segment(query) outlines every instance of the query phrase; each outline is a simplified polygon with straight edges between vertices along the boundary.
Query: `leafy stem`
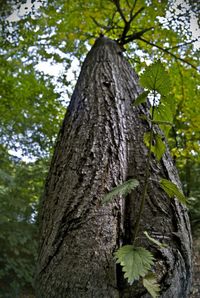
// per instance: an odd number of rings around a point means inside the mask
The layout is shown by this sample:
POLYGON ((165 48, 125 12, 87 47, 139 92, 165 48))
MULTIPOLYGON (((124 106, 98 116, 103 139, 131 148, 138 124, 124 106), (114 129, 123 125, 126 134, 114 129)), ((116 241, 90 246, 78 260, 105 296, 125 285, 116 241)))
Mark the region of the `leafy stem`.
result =
MULTIPOLYGON (((150 118, 145 115, 140 115, 150 123, 150 130, 144 134, 144 142, 147 147, 146 167, 144 175, 144 185, 136 220, 134 227, 134 232, 132 244, 121 246, 114 254, 117 263, 118 263, 122 266, 125 278, 127 278, 130 285, 136 280, 142 278, 143 285, 153 298, 159 297, 160 288, 155 274, 151 272, 151 268, 155 260, 152 253, 143 247, 137 246, 136 242, 138 238, 141 222, 148 190, 149 181, 154 181, 149 177, 151 176, 150 167, 152 152, 155 156, 158 163, 167 149, 163 137, 168 131, 165 126, 171 126, 173 118, 171 97, 169 96, 169 91, 171 88, 169 77, 161 62, 158 61, 146 68, 145 72, 141 75, 140 80, 141 85, 148 90, 143 92, 134 100, 133 105, 135 107, 146 102, 148 94, 152 91, 153 93, 153 100, 150 118), (163 133, 154 130, 154 125, 162 124, 163 133), (159 104, 156 104, 157 92, 160 96, 159 104)), ((139 185, 139 181, 135 179, 131 179, 119 185, 112 190, 104 197, 103 201, 104 203, 109 202, 116 197, 124 197, 139 185)), ((176 184, 169 180, 162 178, 153 182, 159 183, 159 185, 168 196, 170 198, 176 198, 181 204, 186 204, 186 199, 176 184)), ((145 230, 144 234, 147 238, 150 241, 161 248, 166 246, 166 244, 161 243, 156 239, 152 238, 145 230)))
POLYGON ((145 174, 144 189, 142 195, 141 202, 139 210, 137 219, 136 219, 134 235, 133 240, 133 245, 135 245, 135 244, 139 230, 142 214, 144 210, 145 202, 147 193, 149 177, 150 177, 150 166, 151 156, 151 152, 153 137, 153 123, 152 121, 154 120, 155 102, 156 97, 155 92, 155 90, 154 89, 153 96, 153 101, 151 119, 152 120, 150 123, 150 138, 148 152, 147 158, 147 162, 145 174))

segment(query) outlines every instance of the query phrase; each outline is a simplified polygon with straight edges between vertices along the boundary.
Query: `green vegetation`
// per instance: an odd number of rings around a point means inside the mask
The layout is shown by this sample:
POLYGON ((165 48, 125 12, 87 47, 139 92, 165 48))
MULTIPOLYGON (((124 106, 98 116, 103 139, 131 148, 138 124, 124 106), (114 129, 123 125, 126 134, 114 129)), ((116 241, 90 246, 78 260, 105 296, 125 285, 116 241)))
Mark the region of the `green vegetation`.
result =
MULTIPOLYGON (((166 119, 173 119, 173 108, 172 94, 170 94, 171 85, 169 77, 165 69, 160 61, 157 61, 146 68, 140 79, 140 84, 149 90, 144 92, 134 101, 133 105, 135 106, 145 102, 147 100, 147 96, 152 92, 151 114, 150 115, 148 121, 150 121, 150 131, 144 134, 144 142, 148 149, 148 154, 147 158, 143 194, 142 192, 140 206, 134 229, 134 237, 132 245, 125 245, 119 248, 115 254, 118 263, 122 266, 122 270, 125 272, 124 277, 128 279, 129 284, 131 284, 136 280, 143 276, 143 284, 149 292, 153 298, 158 297, 159 291, 159 286, 156 280, 156 276, 154 273, 154 279, 150 281, 145 279, 147 275, 151 274, 151 268, 154 258, 150 251, 147 250, 143 247, 136 247, 138 233, 147 195, 150 176, 150 163, 153 153, 159 162, 166 150, 163 132, 154 132, 154 126, 160 124, 163 128, 164 133, 165 131, 165 126, 174 123, 170 122, 167 122, 166 119)), ((133 179, 127 181, 111 190, 104 198, 104 202, 109 201, 116 196, 125 196, 138 186, 139 182, 133 179)), ((154 181, 154 183, 159 183, 161 187, 169 197, 178 199, 181 203, 186 204, 186 198, 174 183, 166 179, 161 178, 160 181, 154 181)), ((144 233, 149 240, 154 244, 163 247, 163 244, 157 241, 148 235, 148 232, 144 231, 144 233)), ((167 134, 170 132, 167 129, 167 134)))
POLYGON ((0 252, 0 297, 18 297, 23 294, 27 295, 33 292, 33 286, 37 249, 37 216, 38 202, 43 190, 43 182, 47 169, 47 160, 43 159, 39 159, 33 163, 27 163, 8 154, 6 150, 1 145, 0 162, 1 166, 0 175, 0 239, 1 245, 0 252))
MULTIPOLYGON (((95 38, 102 34, 119 41, 126 50, 124 54, 138 73, 142 74, 147 65, 152 61, 160 60, 170 76, 171 88, 163 75, 164 84, 162 90, 154 88, 162 94, 160 105, 155 107, 154 123, 160 126, 168 137, 172 154, 179 170, 185 194, 188 198, 193 231, 196 236, 200 228, 200 194, 199 190, 200 178, 200 108, 199 101, 200 89, 199 85, 200 77, 198 70, 199 56, 199 44, 196 40, 199 34, 199 30, 191 32, 191 24, 199 26, 197 6, 190 0, 177 5, 175 0, 161 1, 95 0, 91 1, 79 0, 60 1, 62 0, 44 1, 33 1, 33 7, 16 20, 9 16, 14 12, 20 13, 20 4, 10 1, 0 1, 1 18, 0 23, 2 34, 0 41, 0 106, 0 142, 0 162, 1 166, 0 177, 0 236, 1 242, 0 257, 0 297, 14 297, 33 292, 33 281, 36 250, 37 228, 37 209, 55 140, 73 87, 73 82, 66 75, 75 57, 81 64, 89 48, 94 42, 95 38), (64 70, 57 78, 38 70, 37 66, 40 61, 61 65, 64 70), (168 106, 166 106, 166 93, 170 89, 174 102, 167 98, 168 106), (170 107, 172 114, 165 112, 170 107)), ((162 138, 158 135, 151 149, 159 161, 164 151, 162 138)), ((150 276, 142 283, 151 290, 152 283, 154 294, 158 292, 154 277, 150 276)), ((141 104, 150 95, 148 92, 139 98, 137 104, 141 104)), ((150 142, 150 135, 145 135, 147 147, 150 142)), ((151 89, 151 79, 145 87, 151 89)))

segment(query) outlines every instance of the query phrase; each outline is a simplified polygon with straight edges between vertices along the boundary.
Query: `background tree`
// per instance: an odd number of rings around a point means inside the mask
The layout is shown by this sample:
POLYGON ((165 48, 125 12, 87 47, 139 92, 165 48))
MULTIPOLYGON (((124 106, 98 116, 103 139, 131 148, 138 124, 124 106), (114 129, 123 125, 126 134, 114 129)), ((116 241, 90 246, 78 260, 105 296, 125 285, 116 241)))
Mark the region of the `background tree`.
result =
MULTIPOLYGON (((88 49, 100 32, 112 38, 117 39, 121 36, 124 26, 124 21, 117 10, 116 3, 109 1, 68 1, 64 3, 56 1, 50 3, 43 1, 32 1, 32 10, 21 10, 26 7, 26 3, 20 5, 18 1, 8 2, 3 1, 1 7, 1 74, 1 128, 2 156, 6 163, 10 163, 8 154, 2 153, 6 150, 15 149, 22 152, 26 158, 38 158, 42 163, 41 156, 49 157, 61 120, 64 114, 66 103, 69 99, 68 95, 62 96, 64 90, 65 94, 71 93, 70 83, 66 73, 75 57, 82 62, 88 49), (36 67, 39 61, 47 61, 64 65, 64 71, 56 81, 49 75, 36 71, 36 67), (5 18, 13 12, 19 16, 15 22, 13 17, 5 18), (61 84, 65 89, 57 89, 61 84), (41 3, 40 10, 36 9, 41 3)), ((190 189, 190 194, 193 198, 191 202, 192 221, 195 232, 198 222, 198 215, 197 211, 199 206, 197 180, 192 178, 194 173, 198 173, 199 165, 199 107, 198 103, 199 93, 199 73, 194 69, 198 66, 199 51, 198 42, 195 42, 199 35, 198 3, 182 1, 183 2, 169 1, 164 3, 145 1, 134 1, 135 11, 140 11, 132 22, 130 35, 152 27, 154 27, 141 37, 147 41, 137 39, 133 42, 125 45, 128 58, 137 72, 141 71, 149 60, 160 58, 170 69, 170 73, 174 88, 176 103, 176 112, 174 131, 170 140, 172 151, 178 165, 185 190, 190 189), (194 67, 177 60, 175 56, 185 60, 193 65, 194 67), (193 26, 193 33, 190 32, 193 26)), ((129 19, 131 1, 120 1, 122 11, 127 20, 129 19)), ((12 197, 2 195, 2 201, 6 205, 12 197)), ((29 207, 29 201, 24 200, 21 194, 19 199, 29 207)), ((39 188, 35 200, 37 201, 40 196, 39 188)), ((41 183, 44 178, 41 174, 37 179, 41 179, 41 183)), ((5 178, 2 181, 5 188, 5 178)), ((8 151, 13 155, 15 151, 8 151)), ((14 172, 17 163, 14 163, 14 172)), ((44 161, 44 167, 48 164, 44 161)), ((22 181, 18 180, 19 186, 22 181)))

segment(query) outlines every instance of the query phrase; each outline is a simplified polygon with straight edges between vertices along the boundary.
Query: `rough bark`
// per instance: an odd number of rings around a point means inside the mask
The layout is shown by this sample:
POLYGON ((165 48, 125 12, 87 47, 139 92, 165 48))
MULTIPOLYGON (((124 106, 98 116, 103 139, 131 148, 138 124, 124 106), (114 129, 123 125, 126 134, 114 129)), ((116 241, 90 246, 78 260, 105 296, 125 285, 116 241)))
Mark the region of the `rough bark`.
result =
MULTIPOLYGON (((94 297, 150 297, 143 288, 137 284, 130 287, 124 279, 120 268, 116 266, 113 257, 113 252, 121 245, 132 241, 135 220, 138 212, 140 199, 144 184, 144 175, 146 166, 147 150, 143 141, 143 134, 149 130, 149 123, 142 119, 141 115, 148 114, 148 105, 142 105, 135 107, 131 104, 142 90, 139 86, 137 76, 123 56, 122 49, 113 41, 101 36, 97 41, 87 56, 83 66, 60 132, 51 165, 45 188, 45 193, 41 203, 40 218, 40 237, 37 285, 38 297, 50 298, 57 297, 89 298, 94 297), (101 205, 101 199, 111 188, 131 177, 136 178, 140 181, 140 186, 126 198, 119 198, 107 205, 101 205)), ((147 199, 141 225, 140 238, 139 242, 151 249, 157 259, 155 269, 162 286, 162 292, 160 297, 167 298, 171 297, 181 298, 188 297, 191 283, 191 237, 187 211, 177 200, 170 200, 156 182, 149 185, 147 199), (142 231, 146 230, 157 239, 163 239, 169 247, 158 250, 145 240, 142 231)), ((163 177, 171 180, 180 186, 178 175, 168 151, 159 163, 152 157, 151 166, 151 176, 153 180, 163 177)))
POLYGON ((190 298, 199 298, 200 296, 200 239, 198 238, 194 238, 193 245, 193 278, 192 289, 191 293, 190 298))

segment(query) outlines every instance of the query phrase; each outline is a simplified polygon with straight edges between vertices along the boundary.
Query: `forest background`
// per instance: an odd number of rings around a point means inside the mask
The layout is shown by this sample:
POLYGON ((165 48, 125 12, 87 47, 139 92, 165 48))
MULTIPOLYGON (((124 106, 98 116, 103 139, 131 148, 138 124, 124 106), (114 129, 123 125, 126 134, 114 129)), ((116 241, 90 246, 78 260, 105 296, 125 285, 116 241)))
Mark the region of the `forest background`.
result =
MULTIPOLYGON (((32 0, 10 1, 0 0, 0 8, 1 16, 0 23, 1 28, 0 51, 0 123, 0 234, 0 297, 20 297, 34 294, 34 284, 35 266, 37 254, 37 221, 38 203, 43 191, 43 187, 57 134, 61 124, 83 61, 87 52, 100 33, 116 40, 121 36, 124 25, 124 20, 116 8, 117 1, 101 0, 85 1, 81 0, 71 1, 52 0, 36 1, 32 0)), ((138 74, 142 73, 145 67, 159 58, 168 70, 172 84, 175 103, 173 125, 170 131, 169 140, 170 150, 180 174, 184 192, 187 197, 193 235, 197 242, 200 228, 200 118, 200 106, 199 102, 200 88, 199 63, 200 29, 200 9, 198 1, 183 1, 179 0, 165 1, 136 0, 132 1, 120 0, 123 15, 128 16, 130 9, 134 9, 135 17, 131 30, 133 36, 132 41, 126 44, 124 54, 138 74)))

